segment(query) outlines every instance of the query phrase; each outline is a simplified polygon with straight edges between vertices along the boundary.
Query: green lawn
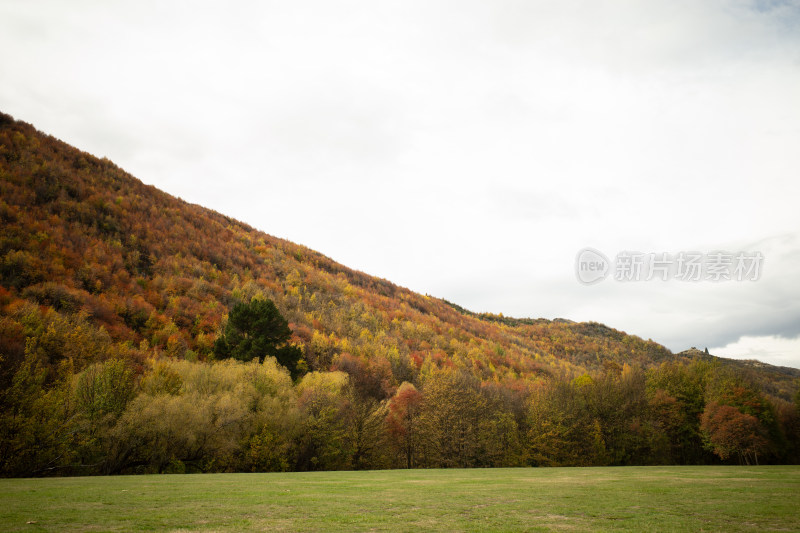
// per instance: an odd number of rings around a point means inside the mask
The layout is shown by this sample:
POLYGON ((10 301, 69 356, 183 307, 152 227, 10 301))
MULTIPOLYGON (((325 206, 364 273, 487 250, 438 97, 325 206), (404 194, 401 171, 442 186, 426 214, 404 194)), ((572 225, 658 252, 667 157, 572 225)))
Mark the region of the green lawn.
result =
POLYGON ((661 467, 434 470, 260 474, 169 475, 0 480, 0 531, 122 531, 126 530, 223 531, 259 530, 280 531, 538 531, 557 530, 580 531, 616 530, 647 531, 800 531, 800 467, 661 467))

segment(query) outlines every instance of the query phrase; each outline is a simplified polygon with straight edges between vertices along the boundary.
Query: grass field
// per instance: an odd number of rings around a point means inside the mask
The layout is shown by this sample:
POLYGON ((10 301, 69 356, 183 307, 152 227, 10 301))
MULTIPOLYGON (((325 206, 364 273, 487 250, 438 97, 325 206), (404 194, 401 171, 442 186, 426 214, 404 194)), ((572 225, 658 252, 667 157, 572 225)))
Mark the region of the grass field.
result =
POLYGON ((260 530, 277 531, 536 531, 557 530, 580 531, 617 530, 654 531, 800 531, 800 467, 627 467, 623 468, 578 468, 386 471, 265 474, 213 474, 0 480, 0 531, 125 531, 129 530, 224 531, 260 530))

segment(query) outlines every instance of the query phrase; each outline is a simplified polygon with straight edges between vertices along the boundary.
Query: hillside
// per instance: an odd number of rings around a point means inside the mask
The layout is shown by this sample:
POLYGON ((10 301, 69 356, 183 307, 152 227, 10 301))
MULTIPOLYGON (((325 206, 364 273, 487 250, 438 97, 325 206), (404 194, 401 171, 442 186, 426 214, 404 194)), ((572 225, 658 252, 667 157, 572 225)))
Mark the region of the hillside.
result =
MULTIPOLYGON (((516 320, 471 313, 437 298, 419 295, 388 282, 350 269, 304 247, 271 236, 208 209, 185 203, 137 180, 106 160, 99 160, 5 116, 0 143, 3 233, 0 248, 5 298, 23 298, 65 313, 85 311, 90 322, 103 327, 114 341, 146 345, 175 357, 207 357, 224 317, 233 301, 261 294, 274 300, 290 323, 312 369, 327 369, 343 351, 358 357, 386 358, 397 372, 416 373, 425 360, 445 360, 486 380, 508 381, 561 370, 573 373, 600 366, 604 360, 648 365, 671 356, 664 347, 600 325, 532 320, 516 320)), ((22 343, 13 352, 21 356, 22 343)))
MULTIPOLYGON (((73 396, 86 372, 110 372, 115 363, 123 365, 113 372, 130 377, 130 389, 118 407, 98 409, 119 423, 128 405, 148 394, 155 398, 166 389, 146 389, 156 376, 179 376, 176 393, 185 394, 198 368, 214 369, 214 345, 235 302, 270 298, 290 324, 292 344, 299 348, 310 377, 290 387, 296 399, 315 387, 344 394, 343 376, 359 396, 375 401, 374 415, 395 405, 405 383, 433 399, 434 383, 450 384, 440 394, 471 390, 479 394, 492 413, 508 414, 493 421, 515 434, 513 460, 480 462, 477 447, 469 457, 450 458, 443 450, 417 443, 420 465, 551 464, 569 464, 580 452, 557 459, 528 451, 521 438, 537 428, 530 404, 536 394, 559 394, 557 385, 600 387, 632 380, 644 406, 650 397, 644 393, 659 371, 702 371, 704 384, 726 369, 784 406, 795 397, 799 371, 762 367, 745 369, 727 362, 671 352, 660 345, 596 323, 576 323, 564 320, 520 319, 474 313, 441 299, 419 294, 346 267, 308 248, 271 236, 221 214, 177 199, 137 180, 107 160, 87 154, 0 113, 0 354, 2 361, 0 380, 6 413, 34 408, 16 403, 21 385, 63 395, 54 409, 73 396)), ((284 468, 313 469, 323 462, 318 444, 275 463, 284 468)), ((332 460, 326 468, 402 465, 398 449, 370 463, 362 457, 332 460)), ((610 446, 620 431, 601 425, 603 418, 596 412, 585 421, 610 446)), ((116 468, 104 463, 105 472, 156 463, 151 457, 119 458, 116 468)), ((634 459, 596 450, 598 463, 647 462, 644 450, 634 459)), ((157 465, 161 470, 172 461, 202 463, 205 451, 196 457, 173 457, 157 465)), ((4 471, 38 473, 5 457, 4 471)), ((237 458, 214 468, 241 469, 241 449, 237 458)), ((695 451, 693 462, 712 456, 695 451)))

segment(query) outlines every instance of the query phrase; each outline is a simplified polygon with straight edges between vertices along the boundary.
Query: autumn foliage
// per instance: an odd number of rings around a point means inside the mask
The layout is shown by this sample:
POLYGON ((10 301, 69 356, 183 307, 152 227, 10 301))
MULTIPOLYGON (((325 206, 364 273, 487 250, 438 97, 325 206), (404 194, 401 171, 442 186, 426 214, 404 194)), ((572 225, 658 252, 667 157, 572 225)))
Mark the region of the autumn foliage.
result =
POLYGON ((738 458, 740 462, 748 464, 754 463, 758 464, 759 453, 763 456, 768 449, 768 441, 763 428, 756 417, 742 412, 735 407, 711 402, 706 406, 701 419, 701 427, 705 433, 711 448, 723 460, 733 456, 738 458))
POLYGON ((800 459, 795 372, 720 361, 701 354, 673 354, 661 345, 598 324, 477 314, 440 299, 416 293, 343 266, 312 250, 271 236, 218 213, 182 201, 141 183, 107 160, 93 157, 0 113, 0 471, 6 475, 33 475, 137 472, 289 470, 603 464, 693 464, 724 461, 794 462, 800 459), (251 335, 255 324, 269 313, 277 335, 266 343, 251 335), (244 309, 274 303, 249 318, 244 309))

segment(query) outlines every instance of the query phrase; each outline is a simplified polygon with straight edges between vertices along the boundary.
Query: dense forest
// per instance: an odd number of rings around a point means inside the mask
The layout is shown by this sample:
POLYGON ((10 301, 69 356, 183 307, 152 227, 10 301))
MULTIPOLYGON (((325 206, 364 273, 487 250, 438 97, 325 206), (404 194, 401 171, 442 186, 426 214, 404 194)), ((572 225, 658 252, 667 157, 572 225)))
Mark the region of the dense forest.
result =
POLYGON ((0 113, 0 473, 9 476, 218 471, 265 471, 386 468, 800 462, 799 370, 717 358, 694 349, 676 355, 660 345, 599 324, 474 313, 441 299, 416 293, 346 267, 308 248, 271 236, 218 213, 174 198, 132 177, 109 161, 83 152, 0 113))

